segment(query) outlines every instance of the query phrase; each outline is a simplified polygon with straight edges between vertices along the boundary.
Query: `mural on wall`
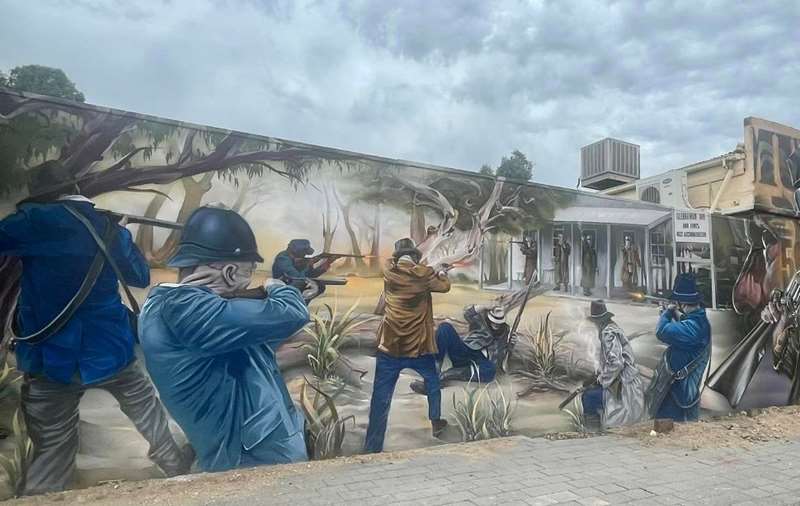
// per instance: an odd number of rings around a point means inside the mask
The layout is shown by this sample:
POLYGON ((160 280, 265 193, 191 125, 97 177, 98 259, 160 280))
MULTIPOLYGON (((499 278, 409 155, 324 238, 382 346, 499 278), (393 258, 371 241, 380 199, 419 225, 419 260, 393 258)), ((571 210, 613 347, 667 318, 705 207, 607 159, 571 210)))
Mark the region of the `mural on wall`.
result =
POLYGON ((797 194, 800 187, 800 132, 794 129, 755 118, 746 118, 745 123, 745 138, 748 149, 747 158, 756 178, 756 203, 764 208, 770 208, 786 212, 800 213, 800 199, 797 194))
MULTIPOLYGON (((705 243, 676 243, 671 208, 227 131, 0 91, 0 151, 3 191, 0 232, 0 311, 4 322, 0 412, 5 493, 35 493, 115 479, 135 479, 406 448, 508 435, 595 430, 658 416, 694 420, 702 411, 730 409, 724 394, 700 388, 708 363, 715 371, 767 309, 777 322, 794 315, 794 306, 768 305, 773 289, 786 287, 797 266, 795 222, 766 215, 750 220, 713 216, 713 238, 705 243), (689 339, 693 346, 668 353, 672 369, 691 368, 689 378, 670 384, 663 369, 664 350, 689 339), (688 332, 687 319, 714 331, 688 332), (123 303, 141 314, 135 328, 123 303), (131 292, 132 300, 118 295, 119 279, 131 292), (138 411, 127 405, 132 391, 137 393, 138 411), (673 299, 674 306, 659 310, 660 298, 673 299)), ((763 389, 789 388, 787 376, 769 369, 785 383, 765 385, 761 371, 750 378, 744 403, 773 402, 763 389)), ((783 342, 776 355, 784 365, 791 346, 783 342)))

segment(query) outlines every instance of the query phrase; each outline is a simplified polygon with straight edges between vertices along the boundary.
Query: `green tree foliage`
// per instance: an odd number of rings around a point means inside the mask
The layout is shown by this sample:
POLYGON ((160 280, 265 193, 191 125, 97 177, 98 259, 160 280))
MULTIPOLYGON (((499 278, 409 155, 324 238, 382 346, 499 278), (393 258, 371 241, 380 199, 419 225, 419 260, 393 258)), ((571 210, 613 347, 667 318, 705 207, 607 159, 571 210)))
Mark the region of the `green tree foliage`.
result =
POLYGON ((74 84, 61 69, 38 65, 23 65, 11 69, 7 77, 0 73, 0 86, 8 87, 17 91, 28 92, 56 97, 81 102, 85 101, 84 94, 78 90, 74 84))
POLYGON ((518 150, 514 150, 510 157, 503 157, 500 164, 495 174, 499 177, 504 177, 510 180, 523 181, 528 181, 532 178, 533 172, 533 164, 523 153, 518 150))
POLYGON ((478 172, 482 175, 494 176, 494 170, 487 164, 483 164, 480 168, 478 172))

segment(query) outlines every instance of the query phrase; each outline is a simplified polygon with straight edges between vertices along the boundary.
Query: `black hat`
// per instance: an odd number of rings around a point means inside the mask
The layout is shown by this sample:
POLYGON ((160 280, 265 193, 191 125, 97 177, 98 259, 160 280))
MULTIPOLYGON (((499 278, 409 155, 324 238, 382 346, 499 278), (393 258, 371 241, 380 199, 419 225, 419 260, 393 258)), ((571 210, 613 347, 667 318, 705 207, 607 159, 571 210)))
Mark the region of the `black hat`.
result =
POLYGON ((263 262, 263 258, 258 254, 256 241, 253 231, 244 218, 234 211, 226 209, 205 206, 199 208, 192 213, 187 220, 182 231, 180 242, 177 250, 167 263, 171 267, 188 267, 223 261, 246 262, 263 262))
POLYGON ((304 256, 312 255, 315 250, 311 246, 310 240, 305 239, 292 239, 289 243, 287 248, 289 252, 295 255, 304 256))
POLYGON ((399 258, 405 255, 414 255, 420 257, 423 255, 416 246, 415 242, 409 238, 404 238, 395 242, 394 246, 395 250, 393 254, 394 258, 399 258))
POLYGON ((614 317, 613 313, 609 312, 604 301, 600 300, 593 300, 590 305, 590 310, 588 318, 596 320, 614 317))
POLYGON ((682 273, 677 275, 676 277, 673 288, 671 299, 678 302, 688 304, 699 304, 702 300, 702 295, 698 292, 695 278, 692 274, 686 273, 682 273))

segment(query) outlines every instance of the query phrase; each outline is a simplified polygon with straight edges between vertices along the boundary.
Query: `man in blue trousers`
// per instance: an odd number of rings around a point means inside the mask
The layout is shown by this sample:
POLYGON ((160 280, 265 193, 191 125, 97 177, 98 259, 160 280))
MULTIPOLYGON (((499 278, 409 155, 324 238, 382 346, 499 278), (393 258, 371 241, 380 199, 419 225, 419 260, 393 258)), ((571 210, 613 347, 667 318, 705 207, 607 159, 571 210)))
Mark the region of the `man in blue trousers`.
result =
POLYGON ((412 369, 423 377, 427 394, 433 436, 438 437, 448 423, 441 418, 441 394, 435 356, 437 352, 434 330, 431 292, 448 292, 451 287, 444 268, 437 270, 421 263, 422 254, 411 239, 401 239, 395 243, 395 250, 384 272, 385 315, 378 332, 378 348, 376 356, 376 366, 365 445, 365 452, 376 453, 383 451, 384 438, 393 394, 401 370, 412 369))
POLYGON ((22 340, 58 320, 87 277, 99 249, 87 228, 71 211, 85 218, 99 235, 107 241, 110 254, 128 284, 142 288, 149 285, 149 267, 125 227, 109 221, 109 217, 96 211, 92 202, 81 195, 66 195, 54 201, 21 204, 15 213, 0 221, 0 254, 20 257, 23 265, 17 322, 21 338, 16 347, 17 368, 25 373, 21 392, 22 410, 33 448, 33 455, 23 480, 22 493, 31 494, 62 491, 72 483, 75 471, 75 458, 79 448, 79 401, 88 388, 100 388, 112 394, 150 446, 148 455, 169 477, 187 472, 193 459, 190 448, 179 449, 169 430, 168 419, 152 385, 135 360, 133 332, 127 311, 118 293, 118 277, 106 261, 88 294, 69 319, 43 340, 35 344, 22 340))
MULTIPOLYGON (((462 338, 450 322, 442 322, 436 330, 436 342, 438 351, 435 357, 440 369, 445 357, 449 357, 453 367, 440 372, 440 385, 443 389, 451 381, 471 381, 488 383, 494 380, 501 361, 505 359, 509 345, 516 344, 516 335, 509 340, 510 328, 505 319, 505 309, 501 306, 486 306, 470 305, 464 309, 464 318, 469 325, 467 334, 462 338)), ((425 387, 422 381, 413 381, 410 386, 413 391, 425 395, 425 387)))
POLYGON ((699 417, 699 406, 703 375, 709 360, 711 349, 711 327, 702 304, 702 295, 698 292, 694 277, 690 274, 679 274, 675 280, 671 298, 674 302, 663 309, 657 324, 656 333, 657 338, 668 345, 663 360, 666 360, 674 379, 669 391, 657 411, 656 418, 668 418, 678 421, 696 421, 699 417))
POLYGON ((184 431, 197 452, 199 467, 205 471, 222 471, 240 467, 302 461, 308 459, 303 431, 304 419, 292 402, 276 362, 275 349, 309 321, 309 313, 299 291, 278 281, 268 280, 265 299, 237 298, 235 293, 250 285, 256 262, 263 261, 257 250, 255 236, 246 221, 234 211, 202 206, 189 217, 183 229, 180 245, 168 264, 179 269, 179 284, 160 284, 151 291, 140 317, 141 341, 148 369, 164 404, 184 431))

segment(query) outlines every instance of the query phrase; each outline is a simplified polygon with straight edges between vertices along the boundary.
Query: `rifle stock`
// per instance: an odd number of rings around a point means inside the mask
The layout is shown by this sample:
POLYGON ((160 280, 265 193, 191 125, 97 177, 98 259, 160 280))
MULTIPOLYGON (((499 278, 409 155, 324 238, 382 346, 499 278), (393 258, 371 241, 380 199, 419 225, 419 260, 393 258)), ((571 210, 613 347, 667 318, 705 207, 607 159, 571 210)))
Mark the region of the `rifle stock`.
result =
POLYGON ((762 322, 757 325, 734 347, 730 353, 710 376, 707 385, 711 389, 720 393, 726 397, 731 407, 735 408, 741 400, 766 352, 766 348, 769 342, 775 325, 762 322))

